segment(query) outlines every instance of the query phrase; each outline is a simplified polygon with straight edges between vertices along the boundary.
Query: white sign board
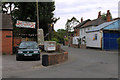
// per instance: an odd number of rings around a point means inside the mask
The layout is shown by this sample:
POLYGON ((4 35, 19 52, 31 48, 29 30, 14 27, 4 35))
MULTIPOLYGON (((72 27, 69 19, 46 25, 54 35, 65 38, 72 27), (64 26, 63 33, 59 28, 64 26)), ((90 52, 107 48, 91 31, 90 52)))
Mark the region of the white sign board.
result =
POLYGON ((17 20, 16 27, 20 27, 27 28, 35 28, 35 22, 30 22, 17 20))

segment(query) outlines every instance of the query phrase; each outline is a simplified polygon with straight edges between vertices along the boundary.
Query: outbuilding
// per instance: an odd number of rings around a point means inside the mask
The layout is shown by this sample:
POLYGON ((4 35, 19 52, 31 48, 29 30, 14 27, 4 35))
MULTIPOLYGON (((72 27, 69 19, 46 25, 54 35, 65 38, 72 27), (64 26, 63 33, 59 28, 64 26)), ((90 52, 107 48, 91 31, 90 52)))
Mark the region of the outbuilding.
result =
MULTIPOLYGON (((1 37, 2 45, 2 54, 12 54, 13 52, 13 29, 11 16, 7 14, 0 14, 2 18, 2 26, 0 28, 0 33, 2 33, 2 36, 0 36, 1 37)), ((1 51, 0 50, 0 52, 1 52, 1 51)))
POLYGON ((86 32, 86 45, 87 47, 100 48, 106 50, 117 50, 118 48, 118 44, 117 40, 120 36, 120 19, 119 18, 116 20, 114 20, 110 22, 106 22, 98 26, 93 29, 86 32))

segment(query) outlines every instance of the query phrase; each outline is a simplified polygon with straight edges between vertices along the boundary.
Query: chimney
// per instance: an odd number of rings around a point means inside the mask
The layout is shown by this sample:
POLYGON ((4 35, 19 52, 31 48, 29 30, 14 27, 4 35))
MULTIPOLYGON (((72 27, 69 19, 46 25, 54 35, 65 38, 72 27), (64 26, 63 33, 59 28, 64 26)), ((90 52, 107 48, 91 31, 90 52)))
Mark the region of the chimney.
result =
POLYGON ((110 10, 107 10, 107 16, 106 14, 107 20, 107 22, 110 22, 111 20, 110 10))
POLYGON ((83 17, 81 17, 81 24, 83 21, 83 17))
POLYGON ((98 18, 101 18, 101 11, 99 11, 98 16, 98 18))

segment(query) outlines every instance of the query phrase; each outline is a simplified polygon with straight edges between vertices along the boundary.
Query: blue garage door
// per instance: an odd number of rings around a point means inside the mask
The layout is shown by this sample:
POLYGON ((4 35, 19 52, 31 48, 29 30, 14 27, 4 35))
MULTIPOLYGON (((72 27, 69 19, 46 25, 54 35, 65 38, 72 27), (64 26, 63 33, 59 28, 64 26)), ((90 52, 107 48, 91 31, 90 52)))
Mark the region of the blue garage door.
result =
POLYGON ((117 40, 120 36, 120 33, 103 33, 103 49, 108 50, 117 50, 118 48, 118 44, 117 40))

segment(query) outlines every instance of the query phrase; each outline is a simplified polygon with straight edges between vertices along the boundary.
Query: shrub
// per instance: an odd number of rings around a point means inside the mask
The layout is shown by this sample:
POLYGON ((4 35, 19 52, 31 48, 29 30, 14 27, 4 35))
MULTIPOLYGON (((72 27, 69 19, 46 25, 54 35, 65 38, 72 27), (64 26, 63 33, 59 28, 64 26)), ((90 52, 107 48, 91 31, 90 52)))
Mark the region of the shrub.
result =
POLYGON ((65 39, 64 37, 64 41, 68 41, 68 40, 67 36, 65 39))
POLYGON ((118 43, 120 49, 120 38, 118 38, 118 43))
POLYGON ((59 40, 56 38, 52 38, 51 41, 56 41, 56 43, 59 43, 59 40))

